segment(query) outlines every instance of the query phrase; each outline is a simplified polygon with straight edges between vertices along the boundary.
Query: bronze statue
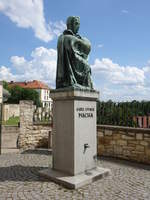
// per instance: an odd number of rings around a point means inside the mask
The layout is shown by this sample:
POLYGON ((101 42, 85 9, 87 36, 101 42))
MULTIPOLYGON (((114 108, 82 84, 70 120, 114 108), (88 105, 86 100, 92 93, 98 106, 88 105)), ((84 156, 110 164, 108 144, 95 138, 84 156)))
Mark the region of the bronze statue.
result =
POLYGON ((90 51, 91 47, 91 45, 89 41, 85 38, 81 37, 78 33, 78 32, 80 25, 80 18, 78 17, 72 16, 67 18, 67 28, 63 33, 63 34, 59 36, 57 48, 58 54, 57 64, 56 85, 56 89, 61 88, 73 88, 86 89, 90 90, 93 89, 93 86, 91 78, 91 69, 89 64, 88 63, 88 55, 90 51))

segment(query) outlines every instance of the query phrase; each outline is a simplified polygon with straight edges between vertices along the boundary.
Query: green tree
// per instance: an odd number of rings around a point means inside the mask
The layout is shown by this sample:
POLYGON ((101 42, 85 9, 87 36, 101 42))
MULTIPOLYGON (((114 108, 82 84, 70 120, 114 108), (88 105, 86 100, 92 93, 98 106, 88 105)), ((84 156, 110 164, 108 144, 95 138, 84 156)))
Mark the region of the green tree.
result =
POLYGON ((8 98, 7 103, 12 103, 10 104, 14 103, 18 104, 20 100, 31 100, 33 101, 35 105, 40 106, 41 106, 41 103, 39 97, 39 93, 36 91, 32 89, 26 89, 22 88, 19 86, 14 86, 16 87, 9 88, 9 93, 10 91, 11 96, 8 98))
POLYGON ((110 100, 106 102, 102 102, 100 101, 98 102, 97 111, 97 121, 99 124, 112 125, 129 126, 133 127, 137 127, 138 126, 137 122, 134 122, 133 119, 134 116, 150 116, 150 101, 142 101, 140 102, 135 100, 131 102, 118 102, 120 103, 113 102, 110 100))
POLYGON ((3 88, 9 91, 10 89, 7 82, 4 80, 3 81, 3 88))

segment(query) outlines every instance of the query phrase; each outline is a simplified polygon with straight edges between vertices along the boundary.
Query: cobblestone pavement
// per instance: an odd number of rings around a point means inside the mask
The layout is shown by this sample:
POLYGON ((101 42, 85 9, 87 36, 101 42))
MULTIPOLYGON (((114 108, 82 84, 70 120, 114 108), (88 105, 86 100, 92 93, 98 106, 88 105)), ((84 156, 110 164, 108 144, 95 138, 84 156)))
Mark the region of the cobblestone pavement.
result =
POLYGON ((118 160, 102 158, 98 161, 98 165, 101 166, 106 167, 111 169, 111 175, 95 182, 90 185, 85 186, 77 190, 69 190, 62 187, 52 182, 38 176, 38 171, 45 168, 49 166, 51 162, 51 157, 47 151, 41 151, 31 151, 25 152, 21 154, 9 154, 0 156, 0 200, 45 200, 49 200, 53 199, 58 200, 83 200, 137 200, 150 200, 150 170, 149 166, 118 160))

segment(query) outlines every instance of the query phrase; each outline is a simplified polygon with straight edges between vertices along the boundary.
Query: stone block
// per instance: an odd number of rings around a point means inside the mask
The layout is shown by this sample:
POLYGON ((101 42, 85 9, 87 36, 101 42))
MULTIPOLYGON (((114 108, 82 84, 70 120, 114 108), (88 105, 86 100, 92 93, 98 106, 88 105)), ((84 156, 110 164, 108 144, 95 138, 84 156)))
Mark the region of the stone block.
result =
POLYGON ((135 137, 135 134, 137 133, 132 132, 128 132, 128 135, 131 136, 135 137))
POLYGON ((64 173, 60 171, 56 171, 52 169, 49 168, 47 169, 42 170, 38 173, 42 176, 48 179, 66 187, 70 189, 78 189, 78 188, 91 183, 97 180, 105 177, 111 173, 109 169, 97 167, 90 170, 87 171, 89 172, 85 172, 81 174, 77 174, 76 176, 71 176, 67 175, 64 173))
POLYGON ((132 141, 128 141, 128 145, 132 145, 130 146, 135 145, 140 143, 140 142, 136 140, 130 140, 132 141))
POLYGON ((98 148, 98 152, 97 152, 99 156, 102 155, 103 155, 103 153, 105 150, 104 145, 99 145, 98 148))
POLYGON ((33 126, 33 130, 37 130, 37 126, 33 126))
POLYGON ((110 143, 112 145, 116 145, 117 142, 115 140, 111 140, 110 143))
POLYGON ((105 137, 100 137, 99 140, 99 144, 108 145, 110 144, 111 140, 111 138, 105 137))
POLYGON ((105 145, 105 149, 113 149, 113 146, 111 145, 105 145))
POLYGON ((98 140, 98 144, 100 144, 100 145, 105 143, 105 141, 104 137, 99 137, 98 140))
POLYGON ((99 131, 98 130, 97 136, 99 137, 103 137, 104 135, 104 133, 99 131))
POLYGON ((121 135, 125 134, 125 131, 119 131, 118 133, 121 135))
POLYGON ((143 140, 143 134, 139 133, 136 134, 136 139, 139 140, 143 140))
POLYGON ((104 136, 112 136, 112 130, 105 130, 104 134, 106 135, 104 136))
POLYGON ((126 145, 125 146, 127 145, 127 141, 125 140, 120 140, 122 139, 118 140, 117 139, 117 144, 122 146, 126 145))
POLYGON ((109 155, 113 155, 114 151, 113 148, 106 148, 105 152, 109 155))
POLYGON ((114 153, 115 155, 122 154, 123 150, 122 146, 115 145, 114 148, 114 153))
POLYGON ((150 134, 144 134, 144 138, 150 138, 150 134))
POLYGON ((145 152, 145 153, 149 158, 150 161, 150 149, 146 149, 145 152))
POLYGON ((110 145, 111 139, 104 137, 104 145, 110 145))
POLYGON ((133 154, 136 155, 136 160, 139 160, 139 155, 144 155, 144 152, 143 151, 139 151, 135 150, 137 151, 132 151, 133 154))
POLYGON ((130 154, 132 153, 128 150, 123 150, 123 155, 128 156, 132 155, 130 154))
POLYGON ((140 141, 140 144, 143 146, 148 146, 149 144, 149 142, 147 141, 140 141))
POLYGON ((117 133, 114 133, 113 135, 113 139, 116 140, 120 139, 121 138, 121 134, 117 133))
POLYGON ((123 150, 129 150, 131 154, 131 151, 135 150, 135 146, 130 146, 126 145, 128 146, 123 146, 123 150))
POLYGON ((136 145, 136 150, 142 152, 140 151, 144 152, 144 146, 138 145, 136 145))
POLYGON ((47 134, 48 133, 47 130, 41 130, 41 134, 47 134))
POLYGON ((150 142, 150 138, 146 137, 144 137, 144 141, 150 142))
POLYGON ((132 136, 126 135, 122 135, 121 138, 127 140, 134 140, 134 137, 132 136))

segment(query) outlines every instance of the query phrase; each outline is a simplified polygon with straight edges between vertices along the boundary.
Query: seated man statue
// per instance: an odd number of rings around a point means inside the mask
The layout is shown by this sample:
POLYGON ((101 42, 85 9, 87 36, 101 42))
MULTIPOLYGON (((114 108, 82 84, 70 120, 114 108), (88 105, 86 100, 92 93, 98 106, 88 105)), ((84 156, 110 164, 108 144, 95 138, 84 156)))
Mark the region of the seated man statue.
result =
POLYGON ((57 49, 58 53, 57 64, 56 85, 56 89, 63 88, 68 88, 66 87, 73 88, 86 89, 90 90, 93 89, 93 85, 91 79, 91 69, 89 64, 88 63, 88 55, 90 51, 91 47, 90 42, 85 38, 84 38, 77 34, 80 26, 80 18, 78 17, 72 16, 67 18, 67 28, 59 38, 58 41, 57 49))

